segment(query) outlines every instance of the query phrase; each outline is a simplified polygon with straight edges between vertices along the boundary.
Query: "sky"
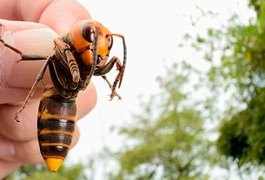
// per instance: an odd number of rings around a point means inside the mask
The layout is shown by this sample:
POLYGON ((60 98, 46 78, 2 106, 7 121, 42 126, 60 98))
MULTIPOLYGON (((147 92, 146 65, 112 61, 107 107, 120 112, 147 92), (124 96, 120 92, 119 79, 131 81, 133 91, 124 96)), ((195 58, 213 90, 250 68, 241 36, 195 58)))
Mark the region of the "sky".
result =
MULTIPOLYGON (((109 101, 110 90, 102 78, 94 77, 92 81, 96 86, 98 94, 98 100, 97 105, 94 110, 78 122, 81 134, 79 142, 69 154, 69 162, 76 162, 92 156, 101 151, 104 145, 110 146, 113 149, 119 149, 122 145, 118 135, 111 131, 111 127, 133 121, 132 116, 132 112, 139 112, 141 108, 139 105, 139 95, 146 97, 157 92, 159 89, 155 81, 156 77, 164 74, 164 68, 165 64, 170 64, 174 61, 185 59, 193 59, 194 55, 192 52, 178 49, 178 44, 185 33, 194 33, 199 32, 203 33, 207 27, 212 26, 218 27, 223 22, 230 17, 232 12, 237 12, 243 21, 248 20, 252 13, 247 6, 247 0, 171 0, 136 0, 132 1, 126 0, 79 0, 90 12, 93 19, 100 22, 106 26, 111 32, 125 35, 127 46, 127 65, 122 86, 118 91, 123 98, 122 102, 116 99, 109 101), (197 20, 202 13, 201 8, 205 11, 211 11, 219 15, 215 20, 207 19, 199 23, 195 30, 191 24, 191 20, 197 20)), ((115 38, 113 48, 111 55, 119 56, 122 60, 123 51, 120 39, 115 38)), ((203 64, 194 61, 196 66, 203 68, 203 64)), ((114 77, 115 73, 110 75, 110 79, 114 77)))

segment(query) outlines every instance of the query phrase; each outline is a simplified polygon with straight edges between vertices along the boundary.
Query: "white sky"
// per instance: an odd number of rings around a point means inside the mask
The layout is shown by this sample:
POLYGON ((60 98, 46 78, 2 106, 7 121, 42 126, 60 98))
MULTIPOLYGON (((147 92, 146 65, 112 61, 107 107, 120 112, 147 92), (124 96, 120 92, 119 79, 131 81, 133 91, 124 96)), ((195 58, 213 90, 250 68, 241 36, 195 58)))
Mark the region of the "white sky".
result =
MULTIPOLYGON (((165 61, 168 64, 173 61, 180 60, 188 58, 192 59, 193 55, 187 52, 179 50, 177 46, 183 34, 195 31, 191 25, 190 14, 194 17, 199 16, 201 12, 196 6, 206 11, 210 10, 218 14, 219 19, 215 21, 211 20, 205 21, 200 26, 201 30, 196 29, 196 31, 203 31, 208 26, 218 25, 222 21, 229 17, 235 11, 247 20, 250 15, 247 6, 247 0, 163 0, 136 0, 132 1, 126 0, 79 0, 90 12, 93 18, 103 24, 113 32, 122 34, 126 37, 128 56, 125 75, 122 86, 119 92, 123 97, 122 101, 114 100, 110 102, 108 96, 110 92, 107 86, 103 81, 102 78, 94 77, 93 81, 97 87, 98 95, 98 104, 94 110, 78 123, 81 131, 81 136, 79 141, 75 148, 70 152, 69 157, 71 161, 83 160, 92 154, 99 152, 104 144, 115 148, 121 145, 116 136, 110 131, 110 127, 116 124, 123 124, 131 119, 131 112, 137 112, 138 106, 138 95, 146 96, 157 91, 157 85, 154 79, 159 75, 163 75, 163 65, 165 61)), ((112 55, 118 56, 122 58, 122 48, 120 39, 115 38, 112 55)))

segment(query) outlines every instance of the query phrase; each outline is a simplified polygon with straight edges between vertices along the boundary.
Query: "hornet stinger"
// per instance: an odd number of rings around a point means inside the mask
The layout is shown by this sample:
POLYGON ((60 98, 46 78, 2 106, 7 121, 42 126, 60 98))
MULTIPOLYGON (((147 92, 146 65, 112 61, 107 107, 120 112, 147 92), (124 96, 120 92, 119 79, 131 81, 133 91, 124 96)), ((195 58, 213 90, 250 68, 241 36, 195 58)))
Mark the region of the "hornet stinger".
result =
MULTIPOLYGON (((64 36, 54 40, 54 55, 48 57, 37 55, 27 55, 22 52, 11 45, 6 43, 0 36, 0 42, 5 46, 21 56, 21 61, 47 60, 39 72, 23 104, 15 115, 15 120, 19 122, 19 115, 23 110, 33 95, 38 84, 42 79, 48 67, 53 86, 44 90, 42 99, 39 105, 37 127, 38 140, 41 154, 49 169, 53 172, 57 172, 64 160, 70 148, 75 128, 75 123, 77 119, 76 110, 76 98, 80 90, 84 90, 90 82, 92 76, 101 76, 107 83, 111 90, 110 99, 114 99, 115 95, 118 99, 121 99, 120 95, 116 92, 116 88, 121 86, 122 81, 125 70, 126 58, 126 46, 124 36, 119 34, 111 33, 108 29, 98 22, 91 20, 83 20, 74 24, 69 33, 64 36), (109 55, 113 44, 113 36, 121 38, 123 43, 123 61, 121 62, 118 57, 113 57, 109 59, 109 55), (115 65, 118 73, 112 85, 107 79, 106 75, 115 65)), ((0 24, 0 33, 4 26, 0 24)))

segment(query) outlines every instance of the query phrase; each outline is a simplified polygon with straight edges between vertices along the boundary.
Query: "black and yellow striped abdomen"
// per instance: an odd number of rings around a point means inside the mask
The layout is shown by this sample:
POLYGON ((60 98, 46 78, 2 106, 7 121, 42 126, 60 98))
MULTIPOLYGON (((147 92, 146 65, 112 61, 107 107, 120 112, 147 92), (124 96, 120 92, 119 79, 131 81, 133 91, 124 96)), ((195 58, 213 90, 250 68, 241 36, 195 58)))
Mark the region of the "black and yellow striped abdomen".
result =
POLYGON ((40 103, 38 117, 38 138, 40 150, 42 155, 48 166, 52 171, 57 172, 57 166, 61 167, 60 166, 66 156, 71 145, 74 129, 75 131, 75 122, 77 118, 76 115, 76 106, 75 99, 67 100, 60 96, 51 89, 45 92, 43 98, 40 103))

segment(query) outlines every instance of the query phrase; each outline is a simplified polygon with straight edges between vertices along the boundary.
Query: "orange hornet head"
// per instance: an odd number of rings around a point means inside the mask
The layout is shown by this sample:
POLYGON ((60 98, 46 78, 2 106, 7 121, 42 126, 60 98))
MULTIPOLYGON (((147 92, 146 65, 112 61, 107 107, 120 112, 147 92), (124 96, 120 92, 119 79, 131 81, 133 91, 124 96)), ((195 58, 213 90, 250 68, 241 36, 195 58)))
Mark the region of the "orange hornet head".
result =
POLYGON ((113 43, 113 36, 117 36, 123 39, 124 51, 124 63, 125 65, 126 54, 126 50, 124 37, 122 35, 116 34, 111 33, 108 29, 98 22, 97 21, 89 20, 83 20, 78 22, 73 26, 71 31, 69 35, 69 38, 76 51, 81 54, 81 57, 84 62, 87 66, 92 66, 95 62, 97 67, 101 67, 105 65, 108 59, 113 43), (94 49, 96 49, 96 53, 92 53, 94 49), (96 57, 94 57, 94 54, 96 54, 96 57), (95 46, 97 47, 92 47, 95 46))
POLYGON ((96 33, 97 35, 97 48, 96 46, 97 52, 97 65, 102 65, 107 61, 109 54, 111 48, 113 43, 113 39, 111 35, 109 30, 99 23, 95 21, 89 20, 78 21, 73 27, 70 33, 70 40, 77 52, 81 54, 82 59, 86 65, 90 66, 93 65, 94 61, 93 52, 94 46, 93 48, 93 43, 96 39, 96 33), (101 61, 105 61, 105 62, 101 62, 101 61))

